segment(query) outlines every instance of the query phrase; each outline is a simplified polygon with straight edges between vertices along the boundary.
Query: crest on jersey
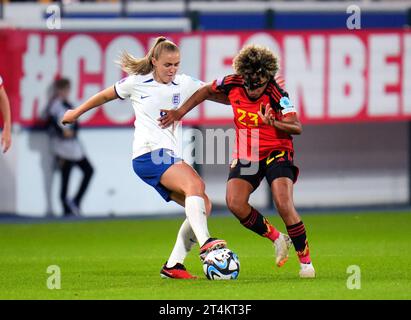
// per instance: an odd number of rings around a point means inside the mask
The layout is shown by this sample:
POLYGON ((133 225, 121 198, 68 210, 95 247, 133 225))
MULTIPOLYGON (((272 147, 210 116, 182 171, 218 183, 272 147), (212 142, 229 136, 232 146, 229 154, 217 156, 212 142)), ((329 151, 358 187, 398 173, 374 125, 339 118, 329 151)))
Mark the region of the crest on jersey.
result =
POLYGON ((177 107, 180 103, 180 93, 175 93, 174 95, 173 93, 172 102, 175 107, 177 107))

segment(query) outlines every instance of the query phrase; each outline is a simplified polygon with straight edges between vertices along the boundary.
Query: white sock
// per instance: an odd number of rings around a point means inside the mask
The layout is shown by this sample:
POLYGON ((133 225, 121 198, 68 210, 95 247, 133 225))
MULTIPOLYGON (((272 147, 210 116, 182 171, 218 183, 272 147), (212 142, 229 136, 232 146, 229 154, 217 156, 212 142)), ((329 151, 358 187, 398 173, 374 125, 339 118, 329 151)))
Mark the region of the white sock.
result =
POLYGON ((200 247, 210 238, 210 236, 207 225, 207 217, 205 207, 205 202, 203 198, 198 196, 190 196, 185 198, 185 208, 186 216, 197 239, 199 243, 200 247))
POLYGON ((178 263, 184 264, 183 263, 188 253, 192 248, 195 243, 197 242, 195 236, 194 232, 193 232, 189 222, 186 218, 180 228, 178 233, 176 242, 171 254, 169 258, 166 266, 169 268, 174 266, 178 263))

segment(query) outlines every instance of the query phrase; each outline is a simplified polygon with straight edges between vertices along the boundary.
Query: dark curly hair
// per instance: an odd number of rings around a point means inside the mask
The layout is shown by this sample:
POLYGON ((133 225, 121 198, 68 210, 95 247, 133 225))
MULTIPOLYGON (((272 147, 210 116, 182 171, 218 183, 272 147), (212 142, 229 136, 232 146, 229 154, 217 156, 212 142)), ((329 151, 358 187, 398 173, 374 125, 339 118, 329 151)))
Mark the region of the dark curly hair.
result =
POLYGON ((271 51, 266 47, 261 46, 257 45, 247 45, 241 49, 241 50, 233 60, 233 67, 236 73, 242 76, 246 79, 254 78, 274 78, 279 68, 279 64, 278 57, 271 51))

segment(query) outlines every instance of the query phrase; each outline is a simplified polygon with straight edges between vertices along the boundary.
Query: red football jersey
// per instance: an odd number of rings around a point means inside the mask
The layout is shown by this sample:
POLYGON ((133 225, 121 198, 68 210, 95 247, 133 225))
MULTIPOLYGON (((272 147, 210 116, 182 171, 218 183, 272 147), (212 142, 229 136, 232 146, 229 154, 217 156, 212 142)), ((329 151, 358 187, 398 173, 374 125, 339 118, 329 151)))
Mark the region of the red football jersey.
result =
POLYGON ((249 98, 244 87, 244 82, 242 77, 238 75, 228 75, 221 79, 215 80, 212 85, 213 90, 217 92, 222 92, 227 95, 233 109, 234 121, 236 128, 236 138, 235 147, 233 154, 233 159, 244 159, 253 161, 257 161, 268 157, 271 152, 275 150, 280 150, 293 151, 292 136, 285 132, 277 129, 264 123, 257 112, 260 111, 264 114, 265 107, 269 104, 274 112, 276 120, 280 120, 288 114, 297 112, 288 97, 288 93, 283 90, 275 80, 270 81, 261 97, 255 100, 249 98))

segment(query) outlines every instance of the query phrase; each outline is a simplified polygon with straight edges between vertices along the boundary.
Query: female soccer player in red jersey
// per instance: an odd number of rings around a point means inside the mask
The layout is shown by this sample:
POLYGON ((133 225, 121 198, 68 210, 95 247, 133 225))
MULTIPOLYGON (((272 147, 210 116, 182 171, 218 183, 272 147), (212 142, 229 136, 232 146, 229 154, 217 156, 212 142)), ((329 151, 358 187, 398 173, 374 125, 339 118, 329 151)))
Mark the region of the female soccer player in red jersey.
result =
POLYGON ((311 259, 304 225, 294 206, 293 199, 293 184, 297 179, 299 170, 293 163, 294 150, 292 140, 292 135, 299 135, 303 131, 295 108, 287 94, 279 84, 280 80, 276 79, 276 74, 278 70, 278 59, 269 49, 254 45, 250 45, 243 48, 235 58, 233 64, 235 74, 226 76, 200 88, 179 108, 175 110, 162 110, 167 113, 158 120, 164 128, 179 120, 189 111, 215 93, 224 93, 228 97, 233 109, 236 132, 236 140, 233 158, 227 184, 226 202, 229 209, 238 218, 242 225, 258 234, 271 240, 276 250, 276 264, 280 267, 287 261, 289 247, 293 244, 300 262, 300 278, 315 278, 315 272, 311 259), (249 204, 249 198, 251 194, 259 185, 264 177, 270 185, 273 199, 277 209, 287 228, 288 236, 278 231, 265 217, 249 204))

